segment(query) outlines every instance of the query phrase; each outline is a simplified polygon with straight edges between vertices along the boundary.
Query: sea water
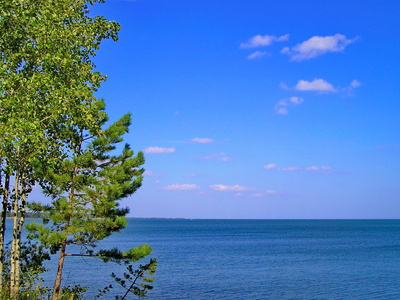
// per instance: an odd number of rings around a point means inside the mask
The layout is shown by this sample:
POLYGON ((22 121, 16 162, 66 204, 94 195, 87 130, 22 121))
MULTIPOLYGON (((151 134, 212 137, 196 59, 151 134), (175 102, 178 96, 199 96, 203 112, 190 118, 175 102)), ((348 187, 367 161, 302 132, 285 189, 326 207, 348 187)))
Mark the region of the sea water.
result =
MULTIPOLYGON (((130 219, 127 227, 122 231, 101 242, 99 248, 109 248, 118 247, 125 250, 137 245, 146 243, 152 246, 153 250, 151 257, 157 257, 158 265, 154 278, 154 289, 148 292, 147 299, 400 299, 400 220, 180 220, 158 219, 130 219)), ((79 284, 90 287, 84 299, 93 299, 98 290, 111 283, 116 286, 110 275, 112 271, 121 276, 125 268, 112 263, 103 264, 99 259, 75 257, 66 257, 63 285, 79 284)), ((55 270, 45 275, 46 280, 51 286, 55 270)), ((112 299, 115 294, 120 294, 124 292, 118 289, 104 298, 112 299)), ((55 269, 55 261, 48 264, 50 268, 55 269)), ((142 263, 149 262, 146 257, 142 263)))

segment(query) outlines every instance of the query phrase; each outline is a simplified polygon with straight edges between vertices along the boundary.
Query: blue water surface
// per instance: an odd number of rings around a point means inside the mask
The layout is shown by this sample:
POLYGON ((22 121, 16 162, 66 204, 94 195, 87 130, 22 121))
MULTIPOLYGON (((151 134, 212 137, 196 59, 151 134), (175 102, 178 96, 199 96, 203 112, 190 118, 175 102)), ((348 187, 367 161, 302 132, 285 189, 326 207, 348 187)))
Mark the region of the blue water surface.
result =
MULTIPOLYGON (((115 234, 102 242, 99 248, 120 247, 123 251, 143 243, 150 244, 154 250, 152 257, 156 257, 159 263, 155 275, 154 289, 148 292, 147 299, 400 299, 400 220, 174 220, 152 219, 129 219, 129 224, 121 233, 115 234)), ((96 259, 73 257, 68 257, 66 261, 63 284, 68 285, 79 283, 90 288, 85 298, 92 299, 97 290, 113 282, 110 276, 111 272, 122 274, 124 268, 112 263, 105 264, 96 259)), ((46 281, 51 283, 54 277, 54 271, 46 274, 46 281)), ((105 299, 111 299, 115 295, 111 293, 105 299)), ((54 261, 48 265, 54 269, 54 261)), ((122 290, 114 291, 121 295, 122 290)))

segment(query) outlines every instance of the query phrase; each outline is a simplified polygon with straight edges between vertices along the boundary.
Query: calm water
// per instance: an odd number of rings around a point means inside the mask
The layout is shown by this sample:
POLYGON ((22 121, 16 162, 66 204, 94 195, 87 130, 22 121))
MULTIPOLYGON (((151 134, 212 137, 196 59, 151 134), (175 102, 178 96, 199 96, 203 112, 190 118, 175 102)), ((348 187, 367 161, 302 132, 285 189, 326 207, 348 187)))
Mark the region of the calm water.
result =
MULTIPOLYGON (((155 274, 155 288, 148 293, 147 299, 400 299, 400 220, 338 221, 310 220, 153 220, 130 219, 127 227, 122 233, 114 235, 102 243, 103 247, 119 247, 125 250, 142 243, 149 243, 154 249, 153 256, 157 257, 159 265, 155 274)), ((104 264, 96 260, 68 257, 66 263, 64 284, 80 283, 91 287, 86 297, 91 300, 97 289, 113 282, 109 273, 124 271, 113 264, 104 264)), ((49 278, 54 275, 46 274, 49 278)))

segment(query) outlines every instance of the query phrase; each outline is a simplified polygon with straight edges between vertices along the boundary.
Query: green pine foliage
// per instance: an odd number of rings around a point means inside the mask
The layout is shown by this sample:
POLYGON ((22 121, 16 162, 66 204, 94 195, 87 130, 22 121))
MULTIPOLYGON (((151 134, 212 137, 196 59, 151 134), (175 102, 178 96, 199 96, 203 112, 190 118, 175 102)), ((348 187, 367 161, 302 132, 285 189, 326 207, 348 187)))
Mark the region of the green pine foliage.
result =
MULTIPOLYGON (((148 290, 153 289, 153 284, 154 280, 151 276, 155 273, 157 265, 157 261, 155 257, 154 259, 150 259, 149 263, 142 265, 141 263, 137 269, 135 269, 132 263, 129 259, 125 259, 117 262, 125 265, 127 271, 123 273, 123 277, 120 277, 113 272, 111 276, 119 286, 121 286, 125 291, 124 295, 120 296, 115 296, 115 299, 120 300, 126 299, 126 297, 130 294, 140 297, 146 296, 148 290)), ((115 287, 111 284, 100 290, 96 298, 100 298, 110 292, 115 287)))
POLYGON ((45 171, 46 173, 42 183, 45 194, 54 198, 52 205, 46 207, 36 203, 30 206, 30 210, 42 210, 46 211, 51 222, 51 226, 40 225, 32 222, 27 228, 30 232, 35 234, 44 245, 59 248, 63 240, 67 239, 67 244, 74 244, 91 247, 95 246, 96 242, 107 237, 112 233, 120 231, 127 223, 125 216, 128 212, 128 208, 120 208, 118 201, 131 195, 141 186, 143 169, 144 157, 141 151, 136 156, 127 143, 123 148, 122 153, 116 155, 112 153, 122 140, 122 135, 127 132, 130 124, 130 115, 126 114, 121 119, 110 126, 97 137, 93 137, 90 133, 79 129, 74 133, 71 157, 64 160, 59 168, 50 168, 45 171), (84 147, 84 142, 90 142, 84 147))
MULTIPOLYGON (((135 156, 128 143, 123 146, 121 151, 117 146, 123 141, 122 136, 127 133, 132 120, 129 113, 124 116, 97 135, 93 135, 89 130, 79 124, 68 127, 62 134, 70 137, 70 150, 69 157, 63 160, 58 168, 43 168, 37 172, 42 172, 41 184, 45 194, 53 198, 51 205, 45 206, 38 203, 30 203, 30 210, 44 212, 47 217, 43 224, 33 223, 26 226, 30 238, 35 238, 53 253, 60 251, 60 259, 62 265, 66 256, 74 256, 79 255, 99 257, 105 261, 112 260, 124 260, 135 261, 150 254, 151 250, 150 246, 145 245, 134 248, 125 253, 116 249, 95 251, 97 242, 124 228, 128 222, 125 217, 129 210, 119 206, 119 201, 133 194, 142 185, 144 157, 143 152, 138 152, 135 156), (80 253, 67 253, 66 249, 67 245, 78 245, 82 248, 80 253)), ((104 104, 101 100, 98 104, 98 121, 102 128, 107 120, 107 115, 103 112, 104 104)))

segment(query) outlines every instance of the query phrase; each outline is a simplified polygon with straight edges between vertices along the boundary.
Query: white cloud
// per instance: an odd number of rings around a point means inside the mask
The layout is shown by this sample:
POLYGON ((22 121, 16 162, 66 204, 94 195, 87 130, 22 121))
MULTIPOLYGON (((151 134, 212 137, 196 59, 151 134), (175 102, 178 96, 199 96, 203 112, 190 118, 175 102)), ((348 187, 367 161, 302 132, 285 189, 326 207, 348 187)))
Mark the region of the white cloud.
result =
POLYGON ((358 88, 361 84, 362 83, 355 79, 352 81, 351 82, 348 87, 342 89, 342 93, 343 92, 347 93, 347 96, 354 96, 354 89, 358 88))
POLYGON ((352 88, 356 88, 360 86, 361 84, 358 80, 354 79, 350 84, 350 85, 352 88))
POLYGON ((279 171, 297 171, 301 169, 298 167, 286 167, 288 168, 284 168, 276 169, 279 171))
POLYGON ((288 110, 285 108, 280 108, 276 110, 278 114, 283 115, 284 115, 288 114, 288 110))
POLYGON ((221 161, 226 162, 231 160, 231 158, 227 157, 221 157, 217 160, 221 161))
POLYGON ((313 58, 320 55, 330 52, 340 52, 344 50, 348 45, 354 42, 358 38, 351 39, 347 39, 345 35, 339 34, 334 34, 336 35, 322 37, 320 36, 315 36, 295 46, 290 49, 286 47, 281 50, 281 53, 290 55, 292 61, 299 61, 313 58))
POLYGON ((281 50, 281 54, 290 54, 290 48, 289 47, 285 47, 281 50))
POLYGON ((329 170, 332 168, 329 166, 319 166, 321 167, 316 166, 312 165, 314 166, 306 167, 305 170, 308 171, 318 171, 325 170, 323 171, 329 170))
POLYGON ((279 86, 281 88, 285 90, 290 90, 290 88, 283 82, 281 82, 279 86))
POLYGON ((240 48, 252 48, 268 46, 272 44, 273 42, 278 41, 276 42, 287 41, 289 38, 289 34, 288 34, 278 37, 271 35, 263 35, 265 36, 258 35, 251 37, 246 43, 242 43, 240 44, 240 48))
POLYGON ((191 139, 192 142, 199 143, 210 143, 214 142, 214 140, 209 138, 195 138, 191 139))
POLYGON ((296 96, 292 97, 288 100, 291 102, 296 105, 296 104, 300 104, 304 102, 304 99, 303 98, 295 97, 296 96))
POLYGON ((283 115, 289 114, 288 113, 288 109, 286 108, 290 105, 298 105, 305 101, 304 100, 303 98, 293 96, 293 97, 282 99, 275 105, 275 110, 278 114, 283 115))
POLYGON ((269 53, 264 51, 263 52, 261 51, 257 51, 247 56, 247 59, 255 59, 260 58, 269 53))
POLYGON ((231 159, 227 157, 225 153, 221 152, 222 153, 215 153, 201 157, 196 158, 200 160, 219 159, 218 160, 226 162, 227 161, 231 159))
POLYGON ((244 186, 237 185, 231 186, 219 184, 215 185, 210 185, 209 187, 214 190, 219 191, 235 192, 239 192, 249 190, 249 188, 244 186))
POLYGON ((144 177, 148 177, 155 176, 155 175, 152 171, 148 170, 145 170, 145 172, 143 174, 144 177))
POLYGON ((280 106, 288 106, 287 99, 282 99, 275 105, 280 106))
POLYGON ((276 168, 276 164, 270 163, 272 164, 265 165, 264 168, 268 170, 269 169, 275 169, 276 168))
POLYGON ((302 170, 311 171, 329 170, 332 168, 329 166, 321 166, 319 167, 314 165, 307 167, 303 168, 299 167, 292 167, 280 168, 276 168, 276 165, 274 164, 270 164, 263 167, 266 169, 274 169, 278 171, 298 171, 302 170))
MULTIPOLYGON (((323 93, 328 93, 330 92, 335 93, 339 92, 343 93, 347 93, 347 96, 354 96, 353 90, 357 88, 362 84, 356 79, 351 81, 348 87, 340 88, 336 88, 330 83, 323 79, 319 78, 315 78, 311 81, 303 80, 299 80, 294 88, 295 90, 302 91, 311 91, 323 93)), ((301 104, 303 101, 303 99, 298 97, 290 97, 292 98, 282 100, 276 105, 287 105, 287 100, 294 104, 301 104)), ((283 83, 281 83, 281 87, 286 89, 290 89, 283 83)))
POLYGON ((312 166, 304 168, 308 171, 316 171, 320 169, 320 168, 315 166, 312 166))
POLYGON ((153 147, 149 147, 142 150, 147 154, 151 154, 168 153, 173 153, 175 152, 175 148, 167 148, 153 147))
POLYGON ((272 195, 278 193, 274 190, 270 189, 271 190, 267 190, 266 193, 262 193, 258 192, 259 193, 253 193, 252 196, 254 197, 258 197, 258 198, 262 197, 266 197, 268 195, 272 195))
POLYGON ((319 167, 314 165, 307 167, 303 168, 299 167, 291 167, 281 168, 277 168, 275 164, 269 164, 264 166, 264 168, 268 170, 273 169, 277 170, 278 171, 298 171, 302 170, 311 171, 329 170, 332 168, 329 166, 321 166, 319 167))
POLYGON ((165 175, 162 173, 157 174, 150 170, 145 170, 145 172, 143 174, 144 177, 161 177, 165 175))
POLYGON ((168 190, 193 190, 200 189, 198 188, 200 187, 195 184, 172 184, 163 188, 163 189, 168 190))
POLYGON ((300 79, 295 87, 296 90, 303 91, 308 91, 327 92, 337 92, 337 90, 331 84, 326 81, 322 79, 317 79, 317 78, 312 81, 301 80, 300 79))

